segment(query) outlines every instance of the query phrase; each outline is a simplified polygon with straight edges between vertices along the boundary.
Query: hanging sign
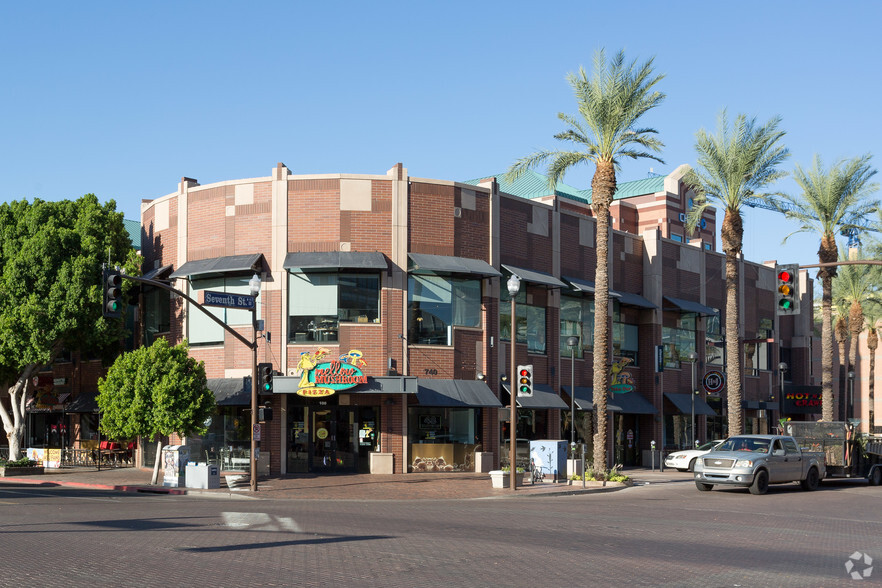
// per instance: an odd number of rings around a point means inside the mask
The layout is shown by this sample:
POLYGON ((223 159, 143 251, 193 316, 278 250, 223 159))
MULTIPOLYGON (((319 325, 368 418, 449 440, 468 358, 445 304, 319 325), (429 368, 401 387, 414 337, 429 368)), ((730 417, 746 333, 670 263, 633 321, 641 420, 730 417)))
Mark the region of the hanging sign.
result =
POLYGON ((629 372, 625 372, 623 368, 633 361, 629 358, 622 357, 619 361, 614 363, 611 367, 611 384, 609 388, 612 393, 617 394, 627 393, 633 391, 635 387, 633 379, 629 372))
POLYGON ((330 352, 325 348, 320 348, 314 352, 302 352, 297 368, 302 373, 296 394, 305 397, 322 397, 332 395, 338 391, 345 390, 367 382, 367 377, 362 371, 360 366, 366 367, 362 352, 358 350, 352 350, 333 361, 321 361, 330 352))
POLYGON ((707 393, 712 394, 717 394, 721 392, 725 383, 725 378, 723 373, 718 370, 709 370, 705 375, 702 382, 707 393))

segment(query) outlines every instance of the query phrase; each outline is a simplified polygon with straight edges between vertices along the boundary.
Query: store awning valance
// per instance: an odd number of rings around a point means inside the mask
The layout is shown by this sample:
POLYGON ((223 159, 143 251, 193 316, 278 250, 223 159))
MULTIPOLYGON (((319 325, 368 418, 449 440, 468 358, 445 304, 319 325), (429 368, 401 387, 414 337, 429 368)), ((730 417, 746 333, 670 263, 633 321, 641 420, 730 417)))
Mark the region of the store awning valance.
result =
POLYGON ((167 265, 154 269, 146 273, 141 277, 145 279, 156 280, 168 277, 168 276, 172 269, 173 265, 167 265))
POLYGON ((217 406, 250 406, 251 402, 251 377, 241 377, 239 378, 215 378, 207 380, 208 388, 214 393, 217 406))
MULTIPOLYGON (((681 414, 692 414, 692 395, 687 393, 665 393, 665 397, 670 400, 681 414)), ((703 398, 698 395, 694 395, 695 406, 695 415, 716 416, 716 412, 711 408, 703 398)))
POLYGON ((502 405, 484 381, 475 380, 433 379, 417 378, 417 399, 420 405, 435 407, 501 407, 502 405))
POLYGON ((640 393, 633 391, 613 394, 612 398, 609 402, 621 407, 621 412, 628 414, 658 414, 656 408, 645 398, 640 393))
POLYGON ((677 311, 693 313, 706 316, 713 316, 717 314, 716 310, 712 308, 699 303, 672 297, 664 296, 664 301, 669 304, 662 310, 669 311, 677 311))
POLYGON ((520 268, 502 263, 502 267, 522 280, 528 282, 543 285, 550 288, 567 288, 567 284, 548 273, 520 268))
POLYGON ((615 294, 618 299, 618 303, 646 309, 657 309, 658 307, 643 296, 627 292, 615 291, 615 294))
POLYGON ((500 277, 501 273, 483 260, 470 258, 411 253, 408 255, 411 263, 410 272, 450 273, 459 274, 469 274, 484 277, 500 277))
POLYGON ((338 269, 361 270, 386 270, 388 267, 385 256, 379 252, 323 251, 325 252, 291 252, 287 254, 283 264, 283 269, 316 270, 334 270, 338 269))
MULTIPOLYGON (((596 289, 595 284, 592 282, 575 278, 567 277, 562 278, 571 285, 574 290, 585 293, 595 293, 596 289)), ((610 290, 609 295, 612 298, 616 298, 620 296, 617 292, 610 290)))
MULTIPOLYGON (((577 410, 580 410, 593 412, 594 407, 593 400, 593 388, 576 386, 575 391, 575 405, 577 410)), ((607 412, 622 412, 622 407, 617 404, 614 399, 610 399, 608 394, 607 403, 607 412)), ((569 395, 569 387, 562 386, 562 390, 569 395)))
POLYGON ((263 268, 263 253, 230 256, 191 261, 185 263, 169 276, 172 278, 189 277, 206 277, 233 273, 260 272, 263 268))
POLYGON ((65 406, 65 412, 74 413, 95 413, 99 412, 99 408, 97 402, 98 391, 96 389, 90 390, 79 391, 78 395, 65 406))
POLYGON ((354 388, 346 390, 343 393, 357 394, 396 393, 413 394, 417 394, 417 378, 412 376, 382 376, 380 377, 367 377, 367 384, 361 384, 354 388))
POLYGON ((742 408, 750 410, 778 410, 779 406, 777 401, 748 401, 742 400, 742 408))
MULTIPOLYGON (((537 410, 544 409, 569 409, 569 407, 553 389, 550 385, 534 385, 534 392, 532 397, 516 397, 517 405, 520 408, 537 410)), ((507 383, 502 386, 507 393, 511 393, 507 383)))

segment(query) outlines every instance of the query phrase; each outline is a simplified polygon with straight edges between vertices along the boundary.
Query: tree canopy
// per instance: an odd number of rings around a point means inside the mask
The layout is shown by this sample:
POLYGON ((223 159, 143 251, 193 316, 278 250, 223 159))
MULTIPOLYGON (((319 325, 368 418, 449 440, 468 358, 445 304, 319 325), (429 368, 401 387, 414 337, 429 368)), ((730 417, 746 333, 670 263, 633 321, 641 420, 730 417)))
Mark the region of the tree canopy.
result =
POLYGON ((184 436, 206 433, 205 422, 215 410, 214 394, 208 389, 204 365, 189 356, 187 342, 172 346, 164 338, 158 338, 150 347, 143 347, 120 355, 108 371, 107 376, 99 380, 99 393, 97 400, 101 413, 100 429, 109 437, 121 439, 138 437, 152 438, 156 435, 166 436, 175 433, 184 436))

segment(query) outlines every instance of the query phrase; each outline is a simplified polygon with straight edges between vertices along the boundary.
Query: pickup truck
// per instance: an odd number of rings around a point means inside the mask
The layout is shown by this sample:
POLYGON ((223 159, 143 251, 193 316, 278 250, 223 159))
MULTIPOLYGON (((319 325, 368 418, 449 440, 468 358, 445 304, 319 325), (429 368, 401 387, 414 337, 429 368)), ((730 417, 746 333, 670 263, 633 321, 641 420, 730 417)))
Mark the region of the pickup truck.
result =
POLYGON ((730 438, 696 461, 694 468, 694 481, 699 491, 711 491, 715 485, 747 487, 752 494, 759 495, 765 494, 770 484, 798 482, 804 490, 815 490, 826 475, 825 453, 802 451, 792 437, 777 435, 741 435, 730 438))

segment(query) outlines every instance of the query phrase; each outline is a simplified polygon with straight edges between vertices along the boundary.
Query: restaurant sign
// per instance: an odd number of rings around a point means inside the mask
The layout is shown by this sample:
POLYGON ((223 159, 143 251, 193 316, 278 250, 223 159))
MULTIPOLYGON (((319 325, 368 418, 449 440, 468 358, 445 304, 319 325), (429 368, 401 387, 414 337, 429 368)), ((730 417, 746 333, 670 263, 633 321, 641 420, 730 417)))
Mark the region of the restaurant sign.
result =
POLYGON ((320 348, 314 352, 302 352, 297 368, 301 373, 301 379, 298 385, 297 394, 304 397, 320 397, 329 396, 339 391, 348 389, 367 382, 367 376, 362 372, 361 367, 366 367, 362 352, 355 350, 351 350, 336 360, 330 361, 322 361, 330 352, 325 348, 320 348))
POLYGON ((784 415, 801 414, 814 414, 822 412, 822 395, 820 386, 807 386, 785 385, 783 397, 783 406, 782 410, 784 415))

